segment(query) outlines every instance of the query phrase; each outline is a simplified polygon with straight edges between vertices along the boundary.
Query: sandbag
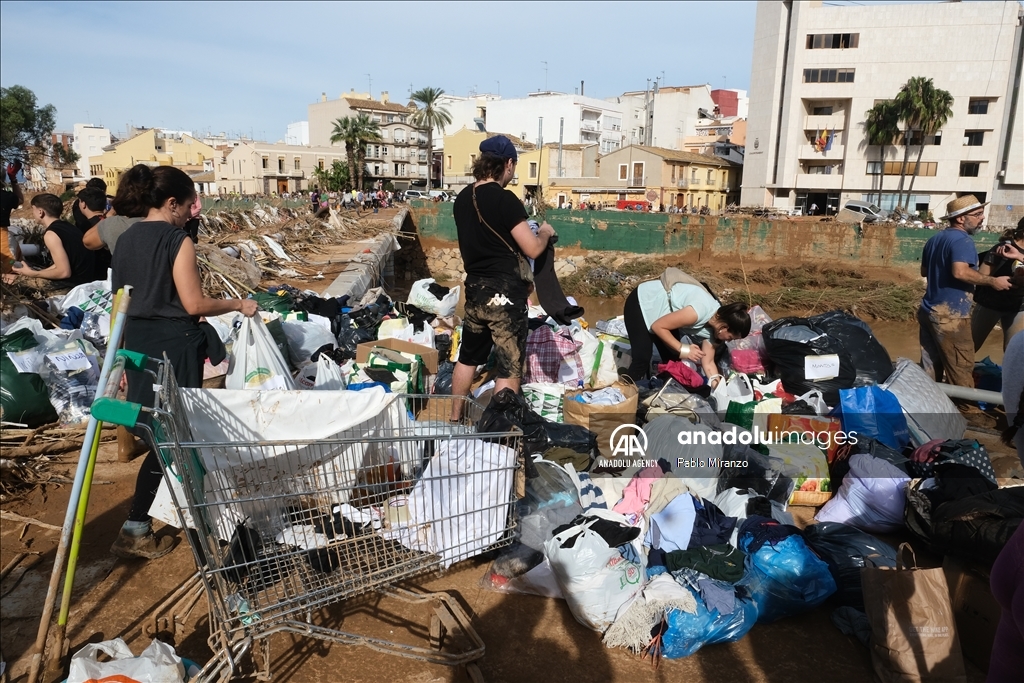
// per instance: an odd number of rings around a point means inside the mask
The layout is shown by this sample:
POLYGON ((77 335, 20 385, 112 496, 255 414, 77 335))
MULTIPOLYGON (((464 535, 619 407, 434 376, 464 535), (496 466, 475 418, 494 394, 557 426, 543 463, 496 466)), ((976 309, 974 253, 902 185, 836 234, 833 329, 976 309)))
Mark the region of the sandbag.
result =
POLYGON ((820 390, 827 405, 837 405, 839 390, 852 387, 856 379, 856 371, 850 354, 840 342, 830 336, 821 328, 804 318, 788 317, 768 323, 762 330, 766 351, 774 367, 775 375, 780 378, 786 391, 795 395, 801 395, 814 389, 820 390))
POLYGON ((864 606, 862 592, 861 569, 867 566, 882 567, 896 567, 896 552, 894 548, 872 536, 846 524, 835 522, 823 522, 809 526, 803 531, 806 544, 822 559, 826 562, 838 588, 836 597, 839 604, 863 611, 864 606))
POLYGON ((730 614, 723 615, 715 608, 709 609, 699 594, 694 594, 697 605, 697 613, 693 614, 680 610, 670 610, 666 616, 667 628, 662 637, 662 656, 669 659, 676 659, 690 656, 705 645, 738 641, 746 635, 757 621, 757 608, 749 598, 736 596, 734 611, 730 614))
POLYGON ((0 337, 0 416, 5 421, 27 425, 31 428, 57 421, 57 414, 49 399, 47 386, 39 374, 32 372, 21 373, 7 353, 36 348, 38 344, 31 329, 21 328, 10 334, 0 337))
POLYGON ((910 477, 889 462, 861 453, 850 456, 850 471, 844 478, 838 491, 814 517, 820 522, 843 522, 866 532, 883 533, 896 531, 903 527, 904 509, 906 505, 906 490, 910 477))
MULTIPOLYGON (((740 584, 746 586, 757 608, 757 623, 765 623, 806 612, 822 603, 838 589, 827 564, 815 556, 808 548, 800 535, 790 535, 774 543, 765 543, 756 551, 748 554, 747 565, 749 569, 740 584)), ((752 535, 741 532, 739 540, 740 549, 748 552, 752 535)))
POLYGON ((642 568, 624 558, 617 548, 609 546, 601 536, 590 529, 594 522, 589 521, 563 531, 546 542, 545 552, 559 585, 573 615, 580 623, 602 633, 613 623, 620 608, 641 589, 642 568))
POLYGON ((809 321, 823 330, 832 338, 839 341, 849 354, 856 372, 856 385, 881 384, 892 374, 894 367, 889 354, 873 334, 869 326, 857 317, 839 309, 809 317, 809 321))

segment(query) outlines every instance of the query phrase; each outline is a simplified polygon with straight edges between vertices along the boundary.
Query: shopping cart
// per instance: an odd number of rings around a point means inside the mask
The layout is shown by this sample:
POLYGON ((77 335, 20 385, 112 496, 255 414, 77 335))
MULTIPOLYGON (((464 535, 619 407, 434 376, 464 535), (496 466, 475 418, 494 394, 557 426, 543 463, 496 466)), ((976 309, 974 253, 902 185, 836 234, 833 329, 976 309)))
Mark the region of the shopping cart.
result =
POLYGON ((287 632, 450 666, 465 665, 472 680, 482 680, 474 661, 483 656, 485 647, 460 605, 445 593, 424 593, 396 587, 397 583, 511 543, 515 528, 515 500, 522 470, 522 432, 478 433, 474 427, 482 406, 464 397, 389 395, 380 390, 361 392, 280 391, 250 392, 178 388, 168 361, 155 363, 140 354, 119 350, 109 381, 92 410, 102 421, 147 428, 159 452, 179 523, 196 531, 188 533, 210 609, 210 645, 215 655, 195 680, 228 681, 238 670, 244 654, 253 654, 263 680, 271 676, 269 637, 287 632), (319 624, 325 607, 371 592, 430 607, 429 642, 420 646, 350 633, 319 624), (157 395, 152 408, 114 399, 123 370, 150 371, 157 395), (277 410, 293 428, 306 430, 305 439, 263 440, 252 422, 262 420, 279 434, 289 428, 272 420, 277 410), (455 424, 448 421, 453 401, 464 402, 463 419, 455 424), (343 427, 336 432, 314 413, 334 401, 326 419, 343 427), (332 430, 328 438, 310 438, 313 429, 332 430))

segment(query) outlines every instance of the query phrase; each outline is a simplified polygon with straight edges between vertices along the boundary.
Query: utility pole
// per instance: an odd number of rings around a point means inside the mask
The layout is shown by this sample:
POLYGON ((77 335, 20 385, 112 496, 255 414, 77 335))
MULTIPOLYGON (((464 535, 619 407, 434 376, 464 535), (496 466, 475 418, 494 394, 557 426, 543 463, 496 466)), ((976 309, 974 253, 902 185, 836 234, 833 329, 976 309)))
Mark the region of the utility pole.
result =
POLYGON ((563 177, 562 166, 563 138, 564 128, 564 117, 560 117, 559 136, 558 161, 557 164, 557 173, 559 178, 563 177))
POLYGON ((497 86, 497 95, 500 96, 500 80, 496 80, 497 86))

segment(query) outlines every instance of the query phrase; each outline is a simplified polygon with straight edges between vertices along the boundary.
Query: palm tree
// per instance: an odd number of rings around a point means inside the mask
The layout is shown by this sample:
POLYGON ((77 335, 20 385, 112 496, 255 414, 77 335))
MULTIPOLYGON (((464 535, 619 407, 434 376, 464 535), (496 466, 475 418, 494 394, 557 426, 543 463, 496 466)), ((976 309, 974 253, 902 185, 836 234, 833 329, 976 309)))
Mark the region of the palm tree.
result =
POLYGON ((955 99, 948 91, 935 88, 930 77, 923 92, 924 113, 920 121, 920 135, 918 156, 907 193, 907 204, 911 198, 915 180, 919 172, 926 136, 933 136, 942 128, 952 115, 952 105, 955 99))
POLYGON ((366 113, 360 113, 352 120, 351 129, 351 135, 354 141, 357 160, 357 188, 362 190, 366 166, 366 143, 381 141, 382 137, 379 124, 366 113))
POLYGON ((330 140, 333 143, 344 142, 349 172, 349 177, 355 184, 356 189, 363 189, 366 153, 365 149, 366 143, 382 140, 379 124, 365 113, 360 113, 356 116, 340 118, 335 121, 330 140))
POLYGON ((352 123, 353 119, 349 117, 339 118, 335 121, 330 140, 332 144, 340 142, 344 143, 349 174, 348 176, 353 182, 356 177, 356 140, 351 134, 352 123))
POLYGON ((411 101, 422 105, 409 119, 414 125, 427 130, 428 166, 427 190, 432 189, 432 171, 433 165, 432 142, 432 134, 435 127, 443 132, 445 127, 451 123, 452 119, 449 111, 437 102, 445 91, 439 88, 429 87, 424 87, 411 94, 411 101))
POLYGON ((900 113, 900 119, 905 123, 906 127, 903 138, 904 152, 904 157, 898 189, 897 206, 903 208, 903 190, 908 164, 911 143, 915 140, 914 131, 920 132, 922 124, 927 115, 926 104, 930 91, 934 90, 932 79, 924 77, 911 77, 901 88, 895 97, 895 101, 900 113))
POLYGON ((879 196, 878 206, 881 206, 885 173, 885 147, 894 144, 899 136, 899 112, 894 102, 889 100, 879 102, 866 112, 866 118, 863 125, 867 136, 867 144, 880 146, 880 176, 878 192, 879 196))

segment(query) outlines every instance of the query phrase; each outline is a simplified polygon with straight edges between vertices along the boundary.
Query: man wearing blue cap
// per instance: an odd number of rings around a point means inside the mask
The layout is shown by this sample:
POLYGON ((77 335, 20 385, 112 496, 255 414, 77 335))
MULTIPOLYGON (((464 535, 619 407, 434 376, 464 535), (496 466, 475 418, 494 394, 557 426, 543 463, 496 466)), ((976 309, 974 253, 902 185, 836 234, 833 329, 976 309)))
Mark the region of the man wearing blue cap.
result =
MULTIPOLYGON (((466 277, 466 301, 459 357, 453 373, 452 395, 468 395, 477 367, 486 363, 493 347, 495 351, 498 375, 495 384, 495 393, 505 388, 519 391, 523 371, 528 327, 527 301, 533 282, 532 270, 526 258, 536 258, 544 252, 555 230, 545 222, 535 235, 527 221, 526 209, 516 195, 505 188, 515 175, 517 152, 508 137, 496 135, 480 143, 480 157, 474 162, 472 171, 476 181, 458 194, 453 210, 466 277)), ((452 420, 461 417, 462 402, 454 402, 452 420)))

